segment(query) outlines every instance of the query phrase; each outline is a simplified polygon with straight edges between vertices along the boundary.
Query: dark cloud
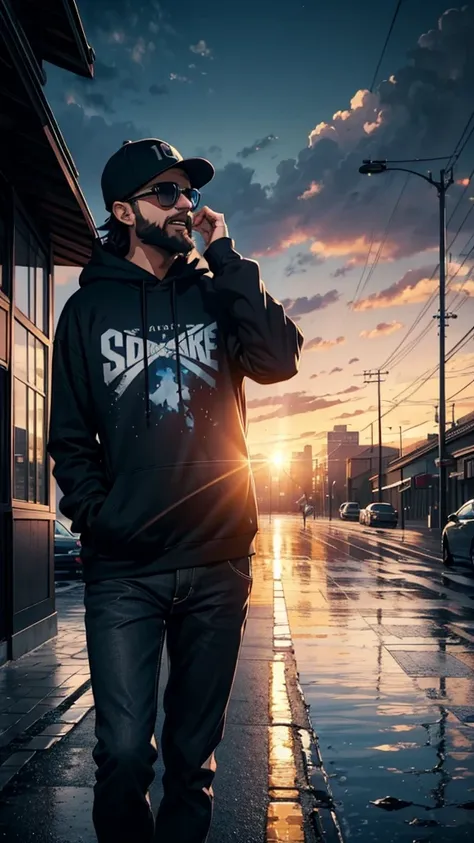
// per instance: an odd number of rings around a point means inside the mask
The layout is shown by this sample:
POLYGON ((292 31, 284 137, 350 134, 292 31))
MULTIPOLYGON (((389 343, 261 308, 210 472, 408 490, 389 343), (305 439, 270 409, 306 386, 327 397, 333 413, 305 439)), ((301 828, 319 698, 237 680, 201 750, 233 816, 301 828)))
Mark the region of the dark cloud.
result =
POLYGON ((222 158, 223 151, 221 147, 215 144, 213 144, 207 148, 203 147, 197 147, 193 154, 198 157, 202 157, 212 161, 214 164, 222 158))
POLYGON ((350 260, 342 266, 335 270, 332 274, 332 278, 344 277, 357 266, 357 261, 350 260))
POLYGON ((339 373, 343 372, 343 369, 339 367, 335 367, 329 372, 330 376, 332 374, 339 373))
POLYGON ((250 168, 235 162, 230 162, 222 169, 218 170, 212 182, 203 188, 203 194, 206 204, 218 208, 228 219, 233 218, 238 222, 246 219, 250 214, 258 226, 259 214, 264 212, 266 206, 268 189, 257 183, 252 182, 254 171, 250 168))
POLYGON ((97 91, 89 90, 85 90, 81 92, 81 99, 84 105, 97 109, 107 114, 114 114, 115 110, 111 105, 109 99, 106 95, 97 91))
POLYGON ((249 409, 255 409, 265 407, 275 407, 276 409, 269 413, 251 418, 252 422, 267 420, 274 418, 283 418, 289 416, 328 408, 337 405, 347 403, 339 398, 339 396, 345 396, 362 390, 364 387, 352 386, 335 393, 328 393, 321 396, 316 396, 302 391, 273 396, 269 396, 259 399, 253 399, 248 402, 249 409))
MULTIPOLYGON (((408 57, 408 61, 373 93, 362 91, 355 92, 350 104, 340 103, 340 110, 327 123, 321 122, 313 130, 296 158, 279 161, 276 181, 271 190, 253 180, 254 172, 237 163, 221 171, 206 195, 206 201, 217 206, 221 197, 229 196, 226 213, 238 230, 241 248, 255 255, 270 255, 307 240, 313 240, 312 251, 326 257, 350 258, 364 264, 373 230, 381 240, 388 219, 404 183, 404 174, 390 173, 372 178, 360 176, 358 169, 363 158, 408 158, 437 156, 453 149, 460 136, 472 107, 472 91, 474 87, 474 10, 464 7, 444 14, 435 29, 423 35, 408 57), (300 198, 314 182, 322 188, 304 202, 300 198), (232 199, 237 196, 239 200, 234 207, 232 199)), ((436 192, 418 179, 412 177, 408 182, 387 236, 383 253, 385 260, 408 256, 437 245, 438 233, 436 192)), ((450 223, 455 231, 465 211, 464 204, 450 223)), ((451 191, 453 204, 464 188, 454 184, 451 191)), ((469 167, 472 155, 468 146, 463 159, 463 167, 469 167)), ((474 214, 465 225, 467 235, 474 229, 474 214)))
POLYGON ((436 289, 439 283, 437 274, 434 274, 437 266, 425 266, 416 269, 407 271, 402 278, 388 287, 363 299, 360 299, 353 304, 353 310, 361 311, 425 302, 436 289))
POLYGON ((131 121, 117 121, 110 123, 99 115, 88 118, 79 105, 73 104, 61 109, 56 109, 55 115, 80 174, 80 184, 90 201, 100 194, 100 179, 103 168, 107 160, 122 144, 123 140, 143 137, 151 137, 154 133, 145 124, 140 126, 131 121))
POLYGON ((237 154, 238 157, 245 159, 254 154, 268 147, 278 140, 278 137, 272 134, 271 134, 255 142, 249 147, 245 147, 240 151, 237 154))
POLYGON ((346 340, 344 336, 340 336, 336 338, 329 340, 325 340, 321 337, 316 337, 310 340, 305 342, 305 351, 324 351, 345 343, 346 340))
POLYGON ((360 337, 367 339, 376 339, 382 336, 388 336, 400 330, 404 327, 403 323, 394 320, 391 322, 380 322, 374 327, 376 328, 364 330, 360 332, 360 337))
MULTIPOLYGON (((259 408, 264 406, 281 405, 289 401, 297 400, 306 394, 303 390, 300 392, 287 393, 274 396, 266 396, 262 398, 252 399, 247 402, 247 408, 259 408)), ((312 399, 314 396, 310 396, 312 399)))
POLYGON ((317 294, 310 298, 306 297, 302 297, 295 299, 284 299, 282 303, 287 312, 292 318, 299 317, 306 314, 326 308, 332 304, 336 303, 340 298, 340 293, 336 290, 332 290, 323 295, 317 294))
POLYGON ((167 85, 161 84, 152 84, 149 88, 149 93, 153 96, 160 96, 164 95, 169 94, 169 89, 167 85))
POLYGON ((295 274, 301 274, 307 272, 308 267, 313 267, 324 263, 324 260, 320 257, 310 252, 306 253, 298 252, 291 260, 285 268, 285 275, 289 277, 295 274))
POLYGON ((334 420, 339 420, 353 418, 363 415, 366 413, 370 412, 375 408, 370 407, 364 410, 358 409, 352 412, 346 412, 331 418, 334 420))
POLYGON ((355 363, 360 362, 360 359, 356 357, 352 357, 348 362, 348 365, 351 365, 355 363))
POLYGON ((347 403, 337 398, 330 400, 323 398, 318 398, 300 393, 295 393, 294 396, 272 412, 255 417, 250 420, 254 423, 277 418, 282 418, 329 408, 347 403))

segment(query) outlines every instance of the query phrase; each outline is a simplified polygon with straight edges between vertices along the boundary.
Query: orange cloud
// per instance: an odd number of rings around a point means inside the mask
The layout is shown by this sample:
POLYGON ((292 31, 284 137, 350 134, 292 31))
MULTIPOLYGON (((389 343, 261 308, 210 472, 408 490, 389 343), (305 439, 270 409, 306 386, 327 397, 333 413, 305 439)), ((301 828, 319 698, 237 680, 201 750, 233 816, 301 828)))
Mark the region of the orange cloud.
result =
POLYGON ((398 331, 404 327, 403 323, 395 321, 389 323, 385 322, 378 323, 375 328, 371 330, 365 330, 360 333, 360 338, 373 339, 390 335, 398 331))
POLYGON ((346 339, 344 336, 340 336, 335 339, 331 340, 325 340, 321 337, 316 337, 310 340, 305 343, 305 351, 325 351, 330 349, 334 347, 345 343, 346 339))
POLYGON ((375 309, 419 303, 426 301, 438 287, 438 277, 430 278, 432 270, 429 266, 414 270, 409 270, 400 280, 389 287, 377 293, 373 293, 365 299, 361 299, 353 304, 353 309, 357 311, 365 311, 375 309))
POLYGON ((456 180, 456 184, 462 186, 468 186, 470 182, 470 179, 468 178, 464 178, 456 180))
POLYGON ((470 297, 474 297, 474 280, 468 280, 463 283, 460 283, 453 286, 453 290, 456 292, 465 294, 465 295, 470 297))
POLYGON ((312 181, 309 188, 304 191, 298 198, 300 200, 306 200, 320 193, 323 189, 323 185, 314 181, 312 181))

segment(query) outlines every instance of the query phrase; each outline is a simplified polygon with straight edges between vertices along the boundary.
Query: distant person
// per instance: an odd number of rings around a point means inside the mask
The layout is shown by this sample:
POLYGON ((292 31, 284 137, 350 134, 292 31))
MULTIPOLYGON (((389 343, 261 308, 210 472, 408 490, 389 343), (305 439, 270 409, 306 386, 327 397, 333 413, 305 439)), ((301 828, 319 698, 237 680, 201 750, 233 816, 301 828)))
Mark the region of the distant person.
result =
POLYGON ((310 497, 309 499, 305 492, 302 497, 297 501, 301 513, 303 518, 303 524, 304 530, 306 527, 306 523, 308 516, 314 513, 314 508, 311 502, 312 499, 310 497))
POLYGON ((264 288, 257 262, 242 258, 234 249, 223 215, 204 206, 199 212, 200 188, 212 179, 215 169, 206 159, 183 159, 177 150, 157 138, 125 143, 109 160, 102 175, 102 192, 109 216, 104 243, 96 242, 91 260, 80 276, 80 289, 69 299, 59 321, 54 346, 51 426, 48 449, 54 461, 54 475, 64 495, 59 508, 81 535, 85 593, 85 626, 96 714, 95 779, 93 817, 98 843, 205 843, 211 822, 216 747, 222 739, 227 708, 248 610, 257 519, 256 502, 247 449, 244 377, 265 385, 291 379, 297 373, 302 344, 301 332, 264 288), (148 799, 157 753, 153 737, 157 713, 158 675, 166 632, 170 672, 164 699, 165 720, 161 745, 165 768, 164 795, 155 821, 148 799), (203 236, 205 261, 195 250, 192 230, 203 236))

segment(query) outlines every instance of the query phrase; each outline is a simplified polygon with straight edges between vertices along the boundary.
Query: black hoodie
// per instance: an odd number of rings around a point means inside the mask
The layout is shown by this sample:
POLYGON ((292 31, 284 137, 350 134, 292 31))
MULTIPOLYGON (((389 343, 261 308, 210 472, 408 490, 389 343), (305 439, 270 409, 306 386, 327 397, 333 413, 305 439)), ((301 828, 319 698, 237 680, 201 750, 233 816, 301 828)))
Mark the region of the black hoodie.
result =
POLYGON ((257 262, 240 257, 229 238, 220 238, 205 252, 205 260, 178 257, 163 281, 125 259, 113 256, 97 243, 91 260, 80 276, 80 289, 69 299, 61 315, 54 343, 51 423, 48 450, 55 463, 53 473, 64 495, 59 510, 72 521, 73 530, 81 533, 85 580, 118 576, 130 576, 212 563, 251 554, 257 527, 256 502, 246 443, 245 376, 261 384, 279 383, 296 375, 303 341, 302 334, 264 287, 257 262))

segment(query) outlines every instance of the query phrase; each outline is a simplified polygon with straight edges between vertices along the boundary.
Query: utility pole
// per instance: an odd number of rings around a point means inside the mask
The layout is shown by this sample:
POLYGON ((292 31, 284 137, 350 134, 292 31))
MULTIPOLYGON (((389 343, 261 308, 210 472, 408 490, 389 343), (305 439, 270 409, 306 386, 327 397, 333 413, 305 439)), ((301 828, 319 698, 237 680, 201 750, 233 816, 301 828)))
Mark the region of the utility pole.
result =
POLYGON ((363 375, 365 384, 376 382, 377 383, 378 405, 378 500, 383 501, 382 485, 383 481, 383 466, 382 443, 382 422, 381 399, 381 390, 382 376, 390 374, 388 371, 383 372, 379 369, 373 370, 364 371, 363 375))
POLYGON ((439 202, 439 313, 433 317, 439 319, 439 429, 438 444, 439 452, 436 464, 439 469, 439 525, 442 530, 447 522, 447 467, 451 463, 446 451, 446 417, 445 394, 445 328, 449 318, 456 318, 456 314, 446 313, 446 192, 454 182, 453 168, 449 166, 452 156, 448 159, 448 166, 440 170, 440 176, 439 181, 435 180, 431 171, 426 175, 418 171, 392 165, 407 162, 380 160, 374 161, 366 159, 359 169, 360 174, 371 175, 396 170, 412 174, 422 179, 432 186, 436 188, 439 202))
POLYGON ((439 323, 439 432, 438 440, 439 448, 439 525, 442 530, 447 521, 447 505, 446 496, 447 476, 446 453, 446 409, 445 386, 445 350, 446 328, 446 186, 445 169, 440 171, 440 178, 438 186, 439 210, 439 311, 438 315, 439 323))

